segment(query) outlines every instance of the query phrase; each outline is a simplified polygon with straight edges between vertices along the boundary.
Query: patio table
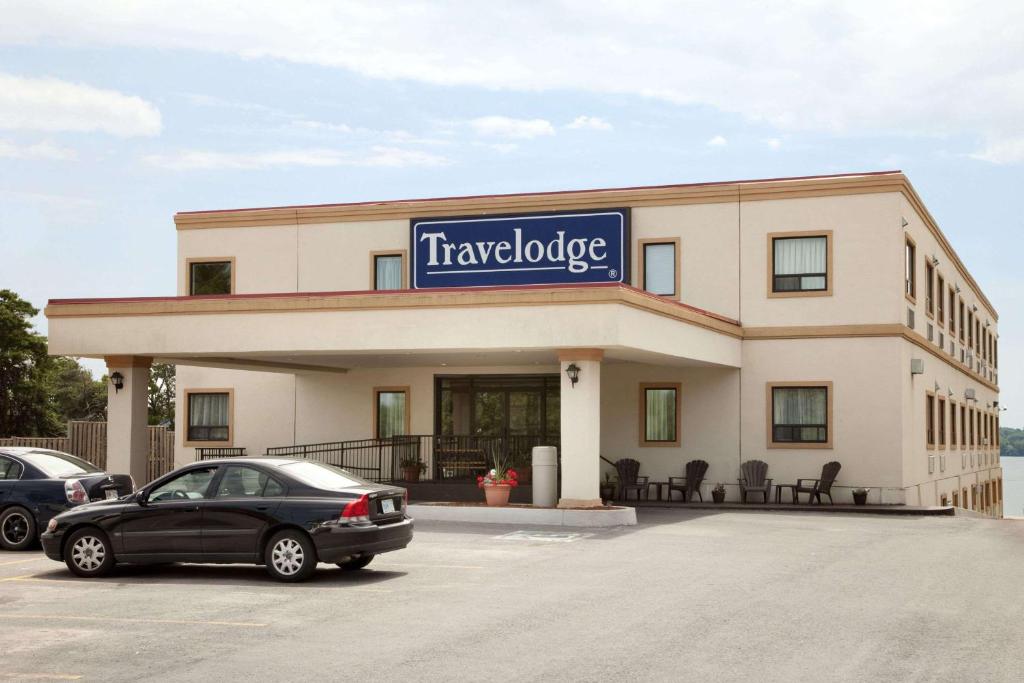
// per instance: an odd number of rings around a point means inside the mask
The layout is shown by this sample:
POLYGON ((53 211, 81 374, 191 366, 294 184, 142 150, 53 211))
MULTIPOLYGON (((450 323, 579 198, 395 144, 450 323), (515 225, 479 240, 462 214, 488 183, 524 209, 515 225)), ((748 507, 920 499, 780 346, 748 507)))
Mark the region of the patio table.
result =
POLYGON ((668 481, 652 481, 648 483, 648 487, 645 498, 648 500, 650 499, 650 487, 656 487, 656 501, 662 501, 662 491, 668 489, 669 483, 668 481))
POLYGON ((775 501, 777 504, 781 504, 781 494, 783 489, 787 489, 790 490, 791 496, 791 503, 795 505, 798 501, 796 491, 796 485, 784 484, 777 484, 775 487, 775 501))

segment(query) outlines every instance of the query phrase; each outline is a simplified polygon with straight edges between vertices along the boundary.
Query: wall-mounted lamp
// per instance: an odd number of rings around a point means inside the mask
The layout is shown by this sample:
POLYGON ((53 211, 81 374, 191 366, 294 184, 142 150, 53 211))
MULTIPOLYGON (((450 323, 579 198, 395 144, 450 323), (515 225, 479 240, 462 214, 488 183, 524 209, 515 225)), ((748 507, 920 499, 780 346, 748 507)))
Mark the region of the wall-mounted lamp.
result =
POLYGON ((953 397, 955 394, 952 388, 950 386, 948 389, 947 387, 947 392, 950 397, 953 397))
POLYGON ((997 400, 995 401, 993 401, 992 406, 998 408, 999 406, 999 401, 997 400))
POLYGON ((118 372, 115 372, 110 375, 110 380, 115 389, 115 393, 119 392, 124 386, 124 378, 122 374, 118 372))
POLYGON ((901 217, 901 227, 906 228, 909 224, 905 217, 901 217))
POLYGON ((934 391, 938 392, 941 388, 938 382, 934 382, 934 391))
POLYGON ((955 291, 957 294, 961 293, 961 289, 958 283, 955 286, 955 291))
POLYGON ((565 371, 570 381, 573 388, 574 388, 579 378, 580 368, 574 363, 570 363, 570 365, 566 367, 565 371))
POLYGON ((972 304, 972 310, 976 312, 978 310, 978 306, 976 304, 972 304))
POLYGON ((937 267, 939 264, 939 260, 937 256, 933 255, 931 261, 932 259, 932 263, 933 267, 937 267))

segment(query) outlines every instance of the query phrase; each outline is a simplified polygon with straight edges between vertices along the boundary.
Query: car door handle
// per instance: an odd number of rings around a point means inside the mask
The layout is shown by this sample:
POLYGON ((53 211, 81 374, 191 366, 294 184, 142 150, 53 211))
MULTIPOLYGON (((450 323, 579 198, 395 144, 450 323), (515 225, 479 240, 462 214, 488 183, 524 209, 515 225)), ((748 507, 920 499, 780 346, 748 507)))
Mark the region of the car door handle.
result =
POLYGON ((264 505, 262 506, 258 506, 255 508, 259 511, 265 511, 269 509, 269 506, 264 505))

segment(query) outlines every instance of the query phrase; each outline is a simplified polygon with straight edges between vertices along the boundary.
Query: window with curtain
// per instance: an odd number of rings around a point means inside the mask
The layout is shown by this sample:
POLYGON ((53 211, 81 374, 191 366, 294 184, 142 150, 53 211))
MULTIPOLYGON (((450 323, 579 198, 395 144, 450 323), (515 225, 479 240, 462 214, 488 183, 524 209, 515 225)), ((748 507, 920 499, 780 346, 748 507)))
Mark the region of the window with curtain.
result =
POLYGON ((937 438, 939 447, 944 448, 946 444, 946 403, 944 398, 940 396, 938 399, 938 417, 937 422, 938 438, 937 438))
POLYGON ((392 255, 378 255, 374 257, 374 285, 376 290, 397 290, 402 289, 403 259, 402 255, 398 254, 392 255))
POLYGON ((407 398, 407 392, 403 390, 380 390, 376 392, 377 409, 376 434, 377 438, 387 438, 406 434, 407 398))
POLYGON ((916 298, 916 245, 908 238, 905 244, 905 294, 912 298, 916 298))
POLYGON ((643 272, 643 287, 645 291, 662 296, 676 296, 676 245, 673 241, 666 243, 647 243, 642 246, 644 251, 643 258, 644 265, 643 272))
POLYGON ((678 442, 678 387, 672 386, 661 387, 643 387, 644 404, 643 408, 644 414, 643 439, 644 443, 674 443, 678 442))
POLYGON ((218 392, 202 393, 193 392, 188 394, 188 441, 227 441, 229 437, 229 393, 218 392))
POLYGON ((807 237, 785 237, 773 238, 773 292, 803 292, 824 291, 828 289, 827 263, 828 259, 828 238, 823 235, 807 237))
POLYGON ((935 445, 935 397, 929 393, 926 397, 926 444, 930 447, 935 445))
POLYGON ((828 386, 788 386, 772 388, 772 441, 778 443, 828 443, 828 386))
POLYGON ((189 295, 197 295, 232 294, 232 261, 204 261, 202 262, 190 262, 189 267, 189 295))

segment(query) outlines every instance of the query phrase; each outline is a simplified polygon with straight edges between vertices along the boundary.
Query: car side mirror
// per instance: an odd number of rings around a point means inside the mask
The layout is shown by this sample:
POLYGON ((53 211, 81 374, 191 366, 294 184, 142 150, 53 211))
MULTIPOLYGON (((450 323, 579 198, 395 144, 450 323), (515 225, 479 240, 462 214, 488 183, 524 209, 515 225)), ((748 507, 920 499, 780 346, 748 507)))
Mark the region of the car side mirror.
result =
POLYGON ((147 506, 149 498, 148 491, 144 490, 140 490, 136 495, 135 502, 141 506, 147 506))

